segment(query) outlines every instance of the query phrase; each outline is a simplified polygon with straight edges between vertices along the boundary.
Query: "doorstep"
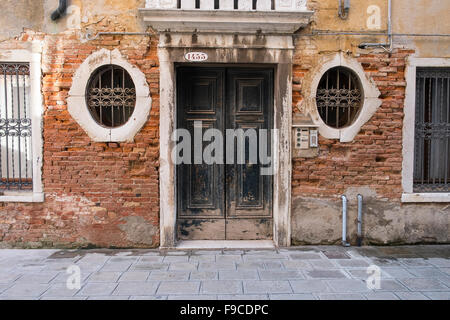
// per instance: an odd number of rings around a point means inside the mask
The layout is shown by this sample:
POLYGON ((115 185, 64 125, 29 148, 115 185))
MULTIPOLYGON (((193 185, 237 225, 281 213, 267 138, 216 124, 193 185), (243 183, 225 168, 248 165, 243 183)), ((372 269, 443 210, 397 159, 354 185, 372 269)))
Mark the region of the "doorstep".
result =
POLYGON ((179 241, 174 249, 186 250, 187 249, 275 249, 275 246, 273 240, 185 240, 183 241, 179 241))

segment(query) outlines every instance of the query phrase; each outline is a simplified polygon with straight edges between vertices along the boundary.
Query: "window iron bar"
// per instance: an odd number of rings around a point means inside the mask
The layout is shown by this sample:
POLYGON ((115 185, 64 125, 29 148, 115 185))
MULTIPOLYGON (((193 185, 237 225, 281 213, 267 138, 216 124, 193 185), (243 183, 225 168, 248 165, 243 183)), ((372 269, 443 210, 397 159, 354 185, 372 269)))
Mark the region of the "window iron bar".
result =
POLYGON ((27 190, 32 189, 31 142, 31 120, 29 117, 29 101, 27 88, 30 78, 30 71, 28 63, 20 63, 0 62, 0 85, 4 86, 0 90, 0 142, 1 146, 0 151, 0 190, 27 190))
POLYGON ((450 154, 449 156, 450 134, 450 68, 418 68, 417 73, 415 139, 414 157, 415 161, 414 167, 413 188, 414 192, 450 192, 449 178, 450 174, 449 169, 450 154))
POLYGON ((100 68, 95 71, 91 77, 88 84, 86 98, 88 107, 91 114, 96 122, 103 126, 111 128, 119 127, 128 121, 136 104, 136 92, 134 84, 130 76, 126 70, 121 67, 114 65, 109 65, 100 68))

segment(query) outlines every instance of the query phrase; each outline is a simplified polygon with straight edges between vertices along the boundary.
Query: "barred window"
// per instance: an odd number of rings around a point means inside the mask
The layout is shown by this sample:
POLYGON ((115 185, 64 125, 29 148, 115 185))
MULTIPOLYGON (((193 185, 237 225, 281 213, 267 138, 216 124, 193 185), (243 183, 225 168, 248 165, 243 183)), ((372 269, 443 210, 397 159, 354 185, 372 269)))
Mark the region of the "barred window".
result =
POLYGON ((134 110, 136 102, 136 93, 135 86, 129 73, 122 67, 115 65, 107 65, 99 68, 92 75, 88 83, 86 97, 88 107, 92 116, 97 123, 105 127, 110 128, 118 127, 126 123, 132 114, 134 110))
POLYGON ((362 88, 359 80, 356 74, 348 68, 339 66, 332 68, 325 73, 321 79, 317 91, 316 100, 319 114, 322 120, 329 126, 338 129, 346 127, 351 125, 357 117, 362 106, 363 98, 362 88))
POLYGON ((0 151, 0 172, 1 174, 0 187, 1 192, 5 190, 32 190, 32 143, 31 138, 32 132, 30 106, 30 69, 28 63, 12 63, 0 62, 0 142, 1 146, 0 151))
POLYGON ((415 135, 415 148, 413 188, 414 192, 450 192, 450 77, 450 68, 417 68, 416 83, 415 135))

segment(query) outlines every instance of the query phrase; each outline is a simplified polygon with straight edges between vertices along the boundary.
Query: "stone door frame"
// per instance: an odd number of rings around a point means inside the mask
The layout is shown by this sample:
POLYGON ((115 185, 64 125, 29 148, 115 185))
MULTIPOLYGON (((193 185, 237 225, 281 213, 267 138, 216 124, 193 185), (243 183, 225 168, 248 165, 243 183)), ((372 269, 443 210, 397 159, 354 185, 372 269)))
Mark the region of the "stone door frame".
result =
POLYGON ((275 36, 252 35, 248 36, 224 35, 207 35, 185 34, 161 33, 158 48, 158 54, 160 66, 160 248, 171 248, 176 247, 176 220, 177 216, 176 185, 176 169, 171 158, 172 149, 175 145, 171 138, 173 131, 176 127, 176 81, 175 66, 179 63, 186 63, 185 54, 189 52, 200 51, 209 54, 206 63, 231 65, 238 64, 264 64, 274 67, 274 98, 273 127, 278 130, 278 137, 274 139, 272 147, 275 174, 273 178, 273 240, 275 245, 281 247, 290 246, 291 238, 291 134, 292 112, 292 63, 293 51, 292 36, 285 35, 275 36), (241 43, 247 43, 244 48, 241 43))

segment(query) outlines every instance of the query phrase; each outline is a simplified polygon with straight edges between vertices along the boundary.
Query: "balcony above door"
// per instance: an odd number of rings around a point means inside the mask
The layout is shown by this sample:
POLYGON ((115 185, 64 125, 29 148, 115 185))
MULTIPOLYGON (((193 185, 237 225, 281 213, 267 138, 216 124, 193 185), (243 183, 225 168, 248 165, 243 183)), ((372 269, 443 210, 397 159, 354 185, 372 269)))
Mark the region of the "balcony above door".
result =
POLYGON ((305 0, 178 0, 146 0, 146 7, 139 10, 144 22, 158 32, 230 33, 292 34, 299 29, 308 25, 314 12, 307 9, 305 0))

